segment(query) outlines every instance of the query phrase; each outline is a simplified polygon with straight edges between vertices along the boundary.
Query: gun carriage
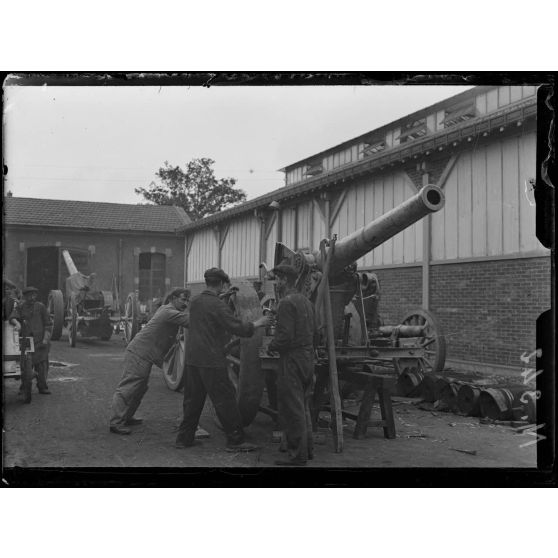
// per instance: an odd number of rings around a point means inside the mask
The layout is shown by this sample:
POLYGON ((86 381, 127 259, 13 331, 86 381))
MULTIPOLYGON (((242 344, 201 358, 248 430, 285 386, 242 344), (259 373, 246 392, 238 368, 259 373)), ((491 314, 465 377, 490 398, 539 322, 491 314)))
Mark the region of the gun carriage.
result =
POLYGON ((49 294, 47 306, 53 320, 52 340, 60 339, 63 327, 67 327, 70 346, 75 347, 78 334, 82 337, 98 337, 102 340, 109 340, 112 335, 114 328, 121 320, 120 311, 112 291, 98 290, 96 283, 96 277, 94 273, 88 276, 83 274, 78 271, 68 251, 63 249, 62 254, 69 273, 65 286, 65 294, 60 290, 52 290, 49 294))
MULTIPOLYGON (((379 313, 380 287, 378 279, 374 273, 357 271, 356 261, 414 223, 444 206, 443 192, 436 186, 428 185, 400 205, 341 240, 325 239, 321 242, 319 251, 292 250, 280 242, 275 245, 274 264, 287 263, 295 267, 298 273, 296 288, 314 303, 319 320, 321 341, 317 349, 317 377, 323 379, 329 369, 329 390, 335 393, 338 389, 338 383, 366 380, 375 370, 390 368, 392 377, 409 369, 437 372, 443 369, 445 360, 445 340, 440 325, 431 313, 423 309, 417 309, 402 317, 399 324, 384 324, 379 313)), ((267 354, 267 346, 272 338, 271 331, 258 330, 252 338, 235 340, 231 345, 230 364, 236 373, 238 403, 245 425, 251 424, 258 411, 276 416, 275 374, 279 358, 267 354), (262 397, 266 386, 268 405, 262 407, 262 397)), ((263 312, 273 312, 278 301, 277 295, 265 297, 260 301, 250 281, 233 281, 237 290, 228 297, 229 303, 239 317, 252 320, 261 316, 263 312)), ((165 377, 171 389, 181 389, 183 360, 179 358, 180 348, 178 342, 169 357, 165 377)), ((324 382, 317 381, 315 404, 320 404, 319 384, 323 387, 324 382)), ((274 281, 272 273, 267 272, 263 281, 274 281)))

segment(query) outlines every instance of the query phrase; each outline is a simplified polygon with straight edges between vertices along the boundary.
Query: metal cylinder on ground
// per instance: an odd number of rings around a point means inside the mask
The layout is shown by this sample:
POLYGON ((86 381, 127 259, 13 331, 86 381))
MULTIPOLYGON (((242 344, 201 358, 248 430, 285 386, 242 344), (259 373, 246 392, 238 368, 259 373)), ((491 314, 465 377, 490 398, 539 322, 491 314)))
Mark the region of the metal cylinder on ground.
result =
POLYGON ((459 389, 461 386, 461 382, 449 382, 445 384, 440 393, 440 398, 444 405, 450 410, 454 411, 458 409, 457 402, 457 396, 459 389))
POLYGON ((437 388, 437 384, 438 380, 442 379, 439 375, 425 374, 421 386, 421 395, 424 401, 429 402, 436 402, 439 398, 439 389, 437 388))
POLYGON ((479 396, 479 410, 482 417, 494 420, 511 420, 513 415, 513 407, 515 398, 513 393, 509 389, 503 388, 487 388, 482 390, 479 396))
POLYGON ((404 368, 397 381, 397 393, 404 397, 415 397, 419 395, 420 387, 424 377, 423 373, 414 368, 404 368))
POLYGON ((479 399, 481 391, 481 388, 470 384, 464 384, 460 386, 457 395, 457 406, 460 412, 470 416, 478 416, 480 412, 480 404, 479 399))

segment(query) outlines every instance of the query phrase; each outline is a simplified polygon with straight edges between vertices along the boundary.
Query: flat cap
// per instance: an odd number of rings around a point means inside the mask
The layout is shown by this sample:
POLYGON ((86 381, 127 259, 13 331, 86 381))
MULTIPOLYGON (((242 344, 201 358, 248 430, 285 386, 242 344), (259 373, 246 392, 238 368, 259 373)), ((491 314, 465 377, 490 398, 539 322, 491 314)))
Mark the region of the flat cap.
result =
POLYGON ((37 294, 38 290, 38 289, 32 286, 27 286, 22 289, 22 294, 24 295, 28 293, 36 292, 37 294))
POLYGON ((281 275, 294 278, 298 277, 298 273, 292 265, 286 264, 281 264, 272 269, 272 272, 276 275, 281 275))
POLYGON ((222 269, 214 267, 209 269, 205 271, 204 276, 205 279, 217 279, 227 283, 230 282, 229 276, 225 273, 222 269))

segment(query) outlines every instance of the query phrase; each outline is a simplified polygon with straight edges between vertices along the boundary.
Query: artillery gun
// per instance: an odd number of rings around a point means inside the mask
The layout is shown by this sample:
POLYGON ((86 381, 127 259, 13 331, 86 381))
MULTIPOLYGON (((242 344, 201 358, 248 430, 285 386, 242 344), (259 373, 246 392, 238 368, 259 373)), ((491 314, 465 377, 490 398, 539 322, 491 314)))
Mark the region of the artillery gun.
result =
MULTIPOLYGON (((292 250, 280 242, 275 245, 274 266, 286 263, 294 266, 298 273, 296 288, 314 303, 321 326, 321 341, 318 350, 318 366, 329 367, 334 360, 340 380, 356 371, 362 374, 379 367, 389 367, 397 374, 409 368, 417 368, 431 373, 443 369, 445 358, 445 342, 442 330, 435 317, 425 309, 417 309, 404 316, 398 324, 384 325, 379 315, 380 284, 374 273, 357 271, 356 261, 414 223, 444 206, 443 192, 435 185, 428 185, 400 205, 341 240, 326 239, 321 242, 319 251, 292 250)), ((275 406, 273 379, 279 360, 267 354, 267 346, 273 337, 265 335, 257 342, 259 346, 244 344, 245 350, 258 352, 260 365, 243 366, 244 362, 252 362, 250 356, 241 351, 239 381, 239 405, 245 424, 249 424, 259 410, 270 412, 261 406, 261 400, 266 382, 271 412, 275 406)), ((240 290, 234 302, 237 306, 239 315, 246 316, 248 309, 253 316, 259 300, 245 288, 240 290)), ((272 311, 275 301, 268 298, 263 309, 272 311)), ((266 273, 266 280, 273 280, 272 273, 266 273)))
POLYGON ((77 270, 68 250, 63 250, 62 255, 69 273, 65 286, 65 294, 60 290, 52 290, 49 294, 47 308, 53 320, 52 340, 60 339, 63 327, 67 327, 70 346, 75 347, 78 332, 82 337, 98 337, 102 340, 109 340, 112 335, 115 325, 121 321, 120 311, 116 304, 112 291, 98 290, 96 283, 96 277, 94 273, 88 276, 81 273, 77 270))
MULTIPOLYGON (((295 287, 314 303, 321 325, 321 340, 318 350, 318 368, 334 367, 339 373, 339 380, 356 372, 362 375, 370 372, 376 367, 391 367, 394 373, 400 373, 411 366, 435 373, 443 368, 445 359, 445 342, 442 330, 434 316, 424 309, 418 309, 404 316, 398 325, 384 325, 379 315, 380 284, 374 273, 357 271, 356 261, 414 223, 444 206, 443 192, 435 185, 428 185, 397 207, 348 236, 338 241, 334 238, 322 240, 319 251, 300 250, 294 251, 281 243, 275 243, 274 266, 284 263, 292 264, 298 273, 295 287)), ((267 354, 267 346, 272 338, 269 331, 257 330, 252 338, 237 340, 236 353, 228 357, 231 368, 235 370, 238 404, 245 425, 250 424, 260 410, 275 417, 276 401, 275 375, 278 365, 278 358, 267 354), (262 407, 261 402, 266 385, 269 407, 262 407)), ((235 292, 229 298, 229 304, 241 319, 255 320, 267 311, 273 312, 279 297, 267 296, 260 301, 250 280, 234 280, 235 292)), ((183 360, 175 356, 172 364, 165 373, 173 379, 173 383, 166 382, 172 390, 182 387, 183 360)), ((272 273, 267 272, 264 278, 266 282, 273 281, 272 273)), ((269 284, 263 290, 270 292, 269 284)))

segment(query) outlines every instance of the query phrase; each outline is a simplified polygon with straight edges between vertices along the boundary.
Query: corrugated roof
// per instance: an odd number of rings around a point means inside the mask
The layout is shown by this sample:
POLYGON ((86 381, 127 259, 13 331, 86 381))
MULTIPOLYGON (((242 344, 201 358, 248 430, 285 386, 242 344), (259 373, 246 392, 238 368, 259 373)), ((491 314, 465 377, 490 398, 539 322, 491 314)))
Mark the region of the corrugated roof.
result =
POLYGON ((139 205, 81 201, 12 197, 4 197, 4 223, 9 226, 20 225, 80 229, 159 232, 174 232, 192 221, 183 209, 175 206, 139 205))

